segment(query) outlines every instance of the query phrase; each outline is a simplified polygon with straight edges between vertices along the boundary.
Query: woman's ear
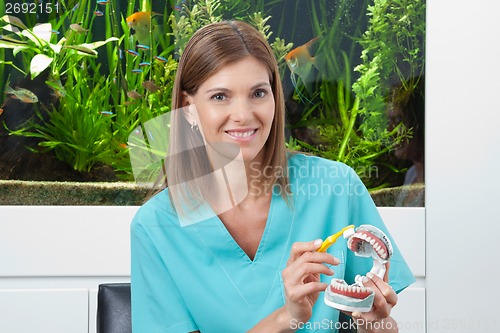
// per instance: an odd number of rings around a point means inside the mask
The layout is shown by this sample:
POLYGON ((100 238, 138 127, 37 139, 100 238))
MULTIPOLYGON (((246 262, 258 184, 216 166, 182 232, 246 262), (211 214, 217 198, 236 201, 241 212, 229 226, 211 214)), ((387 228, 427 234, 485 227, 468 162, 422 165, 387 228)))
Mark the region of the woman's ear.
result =
POLYGON ((194 115, 195 110, 193 112, 194 104, 192 103, 192 99, 184 90, 182 93, 182 109, 184 116, 186 119, 192 126, 196 126, 196 119, 194 115))
POLYGON ((191 98, 186 91, 182 91, 182 96, 181 103, 182 107, 188 106, 193 103, 191 103, 191 98))

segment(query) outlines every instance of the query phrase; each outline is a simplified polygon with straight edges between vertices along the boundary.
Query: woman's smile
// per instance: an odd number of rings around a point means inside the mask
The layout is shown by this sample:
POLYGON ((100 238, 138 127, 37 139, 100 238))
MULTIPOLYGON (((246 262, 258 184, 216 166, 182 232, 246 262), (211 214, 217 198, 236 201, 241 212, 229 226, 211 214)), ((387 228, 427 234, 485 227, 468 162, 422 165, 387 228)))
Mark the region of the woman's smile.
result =
POLYGON ((255 138, 255 133, 256 135, 257 129, 255 128, 253 129, 237 129, 225 131, 231 139, 232 139, 238 142, 249 142, 255 138))

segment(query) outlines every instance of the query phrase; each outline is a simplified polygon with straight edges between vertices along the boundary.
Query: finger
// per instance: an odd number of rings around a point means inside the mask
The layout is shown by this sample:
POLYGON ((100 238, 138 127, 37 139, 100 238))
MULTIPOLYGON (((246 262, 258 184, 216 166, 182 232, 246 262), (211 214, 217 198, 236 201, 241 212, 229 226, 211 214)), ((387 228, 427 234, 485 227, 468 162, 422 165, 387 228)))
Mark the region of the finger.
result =
POLYGON ((368 321, 367 320, 366 316, 363 313, 359 312, 352 312, 350 315, 356 323, 358 326, 362 326, 364 322, 368 321))
POLYGON ((328 283, 318 282, 311 282, 309 283, 295 286, 291 288, 286 289, 286 298, 291 301, 298 301, 312 294, 322 292, 328 287, 328 283))
POLYGON ((340 260, 332 255, 328 253, 324 252, 319 252, 313 251, 315 252, 306 252, 304 253, 294 261, 299 265, 303 263, 308 262, 323 263, 329 265, 338 265, 340 262, 340 260))
POLYGON ((393 307, 397 304, 398 298, 396 293, 395 292, 388 283, 381 279, 376 275, 367 272, 367 276, 381 293, 387 303, 391 305, 393 307))
POLYGON ((319 281, 319 274, 324 274, 330 276, 334 274, 333 270, 320 263, 305 263, 296 268, 292 267, 287 268, 283 275, 283 279, 285 284, 290 284, 294 285, 303 283, 305 279, 313 275, 317 274, 317 278, 319 281))
POLYGON ((392 307, 384 298, 381 292, 375 284, 374 282, 367 278, 363 283, 364 286, 374 291, 374 299, 372 309, 368 312, 362 312, 354 311, 351 313, 342 311, 348 315, 350 315, 357 324, 362 326, 364 323, 376 321, 389 317, 391 313, 392 307))
POLYGON ((303 253, 308 252, 316 251, 321 245, 322 243, 322 239, 318 239, 313 241, 307 242, 295 242, 292 246, 288 263, 289 264, 293 262, 303 254, 303 253))
POLYGON ((363 285, 373 291, 374 293, 373 305, 370 311, 362 314, 362 318, 368 321, 371 321, 379 319, 389 317, 392 307, 386 300, 377 286, 373 281, 366 277, 366 281, 363 281, 363 285))
POLYGON ((382 319, 375 316, 372 311, 371 312, 367 312, 363 313, 359 312, 352 312, 351 316, 353 320, 356 324, 358 328, 358 332, 362 327, 368 328, 368 323, 378 321, 382 319))
POLYGON ((377 309, 374 310, 372 307, 372 310, 368 312, 354 312, 350 315, 357 324, 359 329, 359 326, 363 327, 365 323, 378 321, 385 318, 389 316, 389 315, 386 316, 377 309))
POLYGON ((318 263, 305 263, 299 266, 292 265, 285 268, 282 273, 283 282, 287 288, 295 285, 302 284, 313 281, 320 281, 320 274, 324 274, 330 276, 334 275, 334 271, 322 264, 318 263))

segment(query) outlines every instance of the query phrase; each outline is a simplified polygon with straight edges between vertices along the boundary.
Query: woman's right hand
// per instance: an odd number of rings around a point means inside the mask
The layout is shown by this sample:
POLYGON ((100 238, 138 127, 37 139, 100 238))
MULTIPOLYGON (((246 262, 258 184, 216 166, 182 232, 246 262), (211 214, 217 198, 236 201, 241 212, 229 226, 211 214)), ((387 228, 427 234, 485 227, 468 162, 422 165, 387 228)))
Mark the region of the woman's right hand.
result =
POLYGON ((335 272, 325 265, 337 265, 341 262, 332 255, 325 252, 316 252, 322 243, 321 239, 309 242, 296 242, 292 246, 290 257, 285 268, 282 272, 286 301, 283 309, 290 322, 301 323, 307 322, 312 317, 312 309, 319 296, 319 293, 323 291, 327 288, 328 284, 320 281, 320 274, 332 276, 335 272))

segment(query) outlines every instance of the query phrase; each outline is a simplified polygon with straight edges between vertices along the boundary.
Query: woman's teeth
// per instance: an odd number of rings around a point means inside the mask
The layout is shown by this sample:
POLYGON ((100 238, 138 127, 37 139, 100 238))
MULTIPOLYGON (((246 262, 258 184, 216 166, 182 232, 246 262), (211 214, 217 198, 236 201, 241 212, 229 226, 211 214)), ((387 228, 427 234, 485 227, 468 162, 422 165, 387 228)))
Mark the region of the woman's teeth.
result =
POLYGON ((255 133, 256 130, 250 130, 252 131, 244 132, 226 132, 230 135, 236 137, 240 137, 242 138, 247 137, 255 133))

